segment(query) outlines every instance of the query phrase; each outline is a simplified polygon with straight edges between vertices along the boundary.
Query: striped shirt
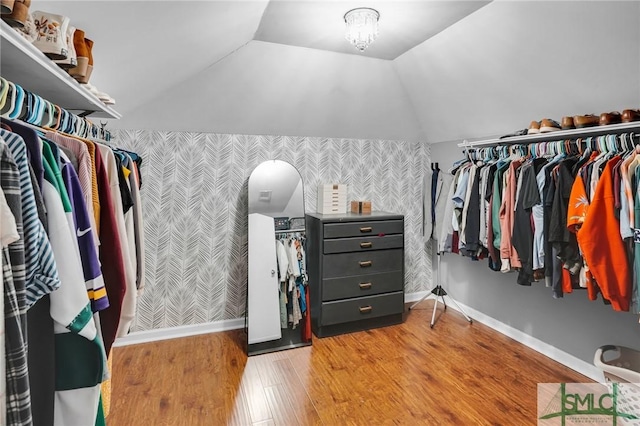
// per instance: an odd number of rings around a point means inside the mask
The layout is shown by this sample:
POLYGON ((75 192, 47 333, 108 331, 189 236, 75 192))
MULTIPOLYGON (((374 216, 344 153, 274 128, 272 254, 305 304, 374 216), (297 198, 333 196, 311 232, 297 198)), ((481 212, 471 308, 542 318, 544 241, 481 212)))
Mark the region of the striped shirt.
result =
POLYGON ((14 217, 19 239, 10 244, 7 248, 2 247, 2 265, 3 279, 5 332, 6 386, 6 419, 8 425, 32 425, 30 391, 28 374, 26 328, 25 287, 25 260, 21 207, 20 184, 20 175, 17 167, 5 142, 3 140, 0 144, 0 185, 14 217))
POLYGON ((21 137, 4 129, 0 129, 0 138, 6 141, 19 172, 23 225, 24 233, 26 310, 44 295, 52 292, 60 286, 60 282, 57 271, 55 261, 48 238, 42 224, 39 219, 32 186, 27 155, 25 144, 21 137))

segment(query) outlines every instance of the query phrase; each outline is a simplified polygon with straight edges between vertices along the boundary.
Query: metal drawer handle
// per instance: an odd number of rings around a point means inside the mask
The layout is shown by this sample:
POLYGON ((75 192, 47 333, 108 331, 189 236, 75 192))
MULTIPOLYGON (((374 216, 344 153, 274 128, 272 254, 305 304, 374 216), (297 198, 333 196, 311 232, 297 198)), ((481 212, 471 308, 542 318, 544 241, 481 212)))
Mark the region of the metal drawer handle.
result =
POLYGON ((370 313, 372 310, 372 306, 368 305, 370 306, 364 306, 359 308, 360 313, 364 314, 366 313, 370 313))
POLYGON ((360 267, 368 267, 372 266, 372 261, 368 260, 370 261, 360 261, 359 263, 360 267))
POLYGON ((372 248, 372 242, 361 242, 360 245, 361 248, 372 248))
POLYGON ((364 283, 359 283, 360 290, 361 289, 370 289, 372 287, 372 283, 371 282, 368 282, 364 283))
POLYGON ((372 227, 361 227, 359 231, 363 233, 372 232, 372 227))

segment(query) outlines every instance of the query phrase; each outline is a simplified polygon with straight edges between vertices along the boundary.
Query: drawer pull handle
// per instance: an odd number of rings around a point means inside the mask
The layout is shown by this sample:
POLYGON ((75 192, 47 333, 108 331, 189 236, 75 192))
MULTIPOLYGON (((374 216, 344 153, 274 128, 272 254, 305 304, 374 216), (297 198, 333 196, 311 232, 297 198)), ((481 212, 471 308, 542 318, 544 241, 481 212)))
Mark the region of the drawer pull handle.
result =
POLYGON ((361 227, 360 230, 360 232, 365 233, 372 232, 372 227, 361 227))
POLYGON ((366 313, 370 313, 372 310, 372 306, 368 305, 370 306, 364 306, 359 308, 360 313, 364 314, 366 313))
POLYGON ((372 283, 371 282, 368 282, 364 283, 359 283, 360 290, 361 289, 370 289, 372 287, 372 283))
POLYGON ((372 248, 372 242, 361 242, 360 245, 361 248, 372 248))
POLYGON ((368 267, 372 266, 372 261, 360 261, 359 263, 360 267, 368 267))

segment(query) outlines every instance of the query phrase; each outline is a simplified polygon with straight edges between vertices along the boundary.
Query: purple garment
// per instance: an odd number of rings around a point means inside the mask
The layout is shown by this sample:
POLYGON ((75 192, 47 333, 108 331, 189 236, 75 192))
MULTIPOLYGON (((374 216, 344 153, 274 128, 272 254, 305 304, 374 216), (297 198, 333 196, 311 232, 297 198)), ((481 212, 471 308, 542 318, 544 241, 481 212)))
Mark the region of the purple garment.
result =
POLYGON ((61 171, 65 187, 68 193, 72 208, 75 227, 85 282, 91 303, 92 311, 95 312, 105 309, 109 306, 109 301, 104 288, 104 282, 96 249, 95 236, 91 227, 91 223, 85 201, 85 198, 80 185, 79 179, 71 163, 63 159, 61 171))

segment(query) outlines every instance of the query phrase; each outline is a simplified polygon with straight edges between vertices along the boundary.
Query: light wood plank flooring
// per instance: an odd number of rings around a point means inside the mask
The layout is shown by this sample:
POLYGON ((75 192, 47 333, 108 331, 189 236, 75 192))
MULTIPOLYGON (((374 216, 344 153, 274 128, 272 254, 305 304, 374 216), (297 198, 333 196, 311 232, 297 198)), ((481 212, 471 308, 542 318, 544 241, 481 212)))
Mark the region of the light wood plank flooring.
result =
POLYGON ((406 321, 401 325, 321 339, 314 338, 313 346, 247 358, 244 347, 245 332, 239 330, 123 347, 114 349, 111 412, 107 420, 109 426, 158 425, 430 425, 536 425, 537 382, 590 382, 587 378, 479 323, 468 324, 460 314, 450 309, 440 316, 434 328, 429 327, 432 302, 426 301, 406 315, 406 321))

